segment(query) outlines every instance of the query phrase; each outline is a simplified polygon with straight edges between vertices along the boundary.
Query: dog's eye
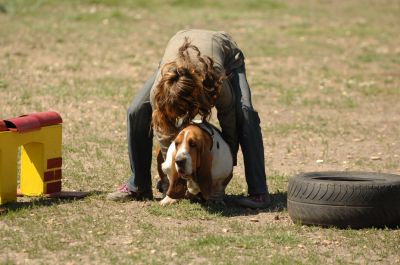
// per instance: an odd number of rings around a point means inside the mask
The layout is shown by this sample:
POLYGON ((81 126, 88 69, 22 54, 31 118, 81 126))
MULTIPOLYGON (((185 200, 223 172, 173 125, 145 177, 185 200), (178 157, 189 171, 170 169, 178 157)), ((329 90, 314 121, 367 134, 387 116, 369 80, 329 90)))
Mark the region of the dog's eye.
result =
POLYGON ((192 140, 189 141, 189 146, 192 147, 196 147, 196 143, 192 140))

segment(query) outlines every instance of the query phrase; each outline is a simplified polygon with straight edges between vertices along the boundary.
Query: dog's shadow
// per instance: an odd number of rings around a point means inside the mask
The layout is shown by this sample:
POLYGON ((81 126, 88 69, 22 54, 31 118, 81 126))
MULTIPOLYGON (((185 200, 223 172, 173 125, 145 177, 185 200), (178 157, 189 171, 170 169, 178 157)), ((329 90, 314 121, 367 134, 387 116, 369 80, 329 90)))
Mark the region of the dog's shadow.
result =
POLYGON ((214 214, 219 214, 226 217, 243 216, 253 215, 257 214, 261 212, 281 212, 287 209, 287 192, 279 192, 272 194, 270 194, 271 202, 270 206, 266 208, 262 209, 252 209, 243 207, 236 204, 235 201, 245 196, 241 195, 225 195, 225 205, 215 204, 202 204, 203 208, 207 211, 214 214))

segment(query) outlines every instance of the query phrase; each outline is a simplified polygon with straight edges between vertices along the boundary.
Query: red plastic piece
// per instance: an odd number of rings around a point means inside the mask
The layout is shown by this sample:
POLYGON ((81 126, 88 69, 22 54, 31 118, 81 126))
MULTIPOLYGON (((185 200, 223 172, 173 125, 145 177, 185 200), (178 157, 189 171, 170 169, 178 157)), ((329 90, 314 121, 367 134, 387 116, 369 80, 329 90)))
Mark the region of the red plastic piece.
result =
POLYGON ((20 117, 14 118, 6 120, 5 121, 5 122, 10 131, 27 132, 32 131, 40 129, 41 125, 38 119, 32 116, 22 116, 20 117))
POLYGON ((56 181, 58 182, 47 183, 47 186, 46 193, 49 194, 57 192, 60 192, 61 190, 61 181, 56 181))
POLYGON ((56 158, 48 159, 47 162, 47 169, 60 168, 61 168, 62 164, 62 158, 60 157, 56 158))
MULTIPOLYGON (((19 117, 4 120, 4 123, 7 128, 12 131, 23 132, 27 132, 37 130, 44 126, 48 126, 62 123, 62 119, 60 115, 56 112, 52 111, 46 112, 40 112, 34 113, 27 115, 23 115, 19 117)), ((0 121, 0 131, 4 130, 4 129, 0 121)))
POLYGON ((4 131, 8 131, 8 129, 5 122, 2 120, 0 120, 0 132, 4 131))
POLYGON ((32 116, 38 119, 41 125, 42 126, 46 126, 58 124, 62 123, 62 119, 60 115, 56 112, 52 111, 47 111, 49 112, 39 112, 30 114, 30 116, 32 116))

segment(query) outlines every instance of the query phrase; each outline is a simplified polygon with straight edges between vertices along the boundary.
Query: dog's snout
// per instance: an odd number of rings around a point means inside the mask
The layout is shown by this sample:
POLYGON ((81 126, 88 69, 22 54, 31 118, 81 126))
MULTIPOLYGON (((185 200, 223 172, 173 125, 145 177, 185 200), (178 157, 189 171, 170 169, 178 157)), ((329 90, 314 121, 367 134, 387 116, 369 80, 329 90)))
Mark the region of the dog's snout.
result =
POLYGON ((184 168, 186 163, 186 158, 184 157, 177 157, 175 163, 176 161, 176 165, 180 168, 184 168))

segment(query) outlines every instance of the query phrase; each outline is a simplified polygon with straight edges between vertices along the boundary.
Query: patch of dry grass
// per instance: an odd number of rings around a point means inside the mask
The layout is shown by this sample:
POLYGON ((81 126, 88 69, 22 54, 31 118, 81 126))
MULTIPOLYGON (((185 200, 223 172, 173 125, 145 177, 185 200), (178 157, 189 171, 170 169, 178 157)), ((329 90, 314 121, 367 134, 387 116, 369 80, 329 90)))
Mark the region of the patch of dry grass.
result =
MULTIPOLYGON (((182 0, 152 1, 105 0, 69 1, 44 0, 40 1, 0 0, 0 111, 0 119, 34 111, 55 110, 61 113, 63 120, 64 189, 93 191, 93 195, 81 201, 63 201, 43 199, 26 200, 8 206, 8 213, 0 215, 0 264, 39 264, 59 262, 65 264, 238 264, 311 264, 366 263, 393 264, 400 263, 400 230, 342 230, 307 227, 292 223, 287 213, 285 199, 288 179, 298 172, 321 170, 366 170, 400 173, 400 126, 400 93, 399 4, 395 1, 255 1, 186 1, 182 0), (185 201, 167 208, 160 207, 157 201, 119 204, 105 201, 105 194, 126 180, 129 174, 126 140, 125 112, 132 98, 146 79, 156 68, 164 47, 170 36, 182 28, 207 28, 228 31, 245 51, 248 78, 253 91, 253 100, 262 120, 269 187, 273 195, 273 206, 267 211, 254 211, 233 207, 205 207, 185 201)), ((228 191, 232 196, 247 193, 241 156, 228 191)))

